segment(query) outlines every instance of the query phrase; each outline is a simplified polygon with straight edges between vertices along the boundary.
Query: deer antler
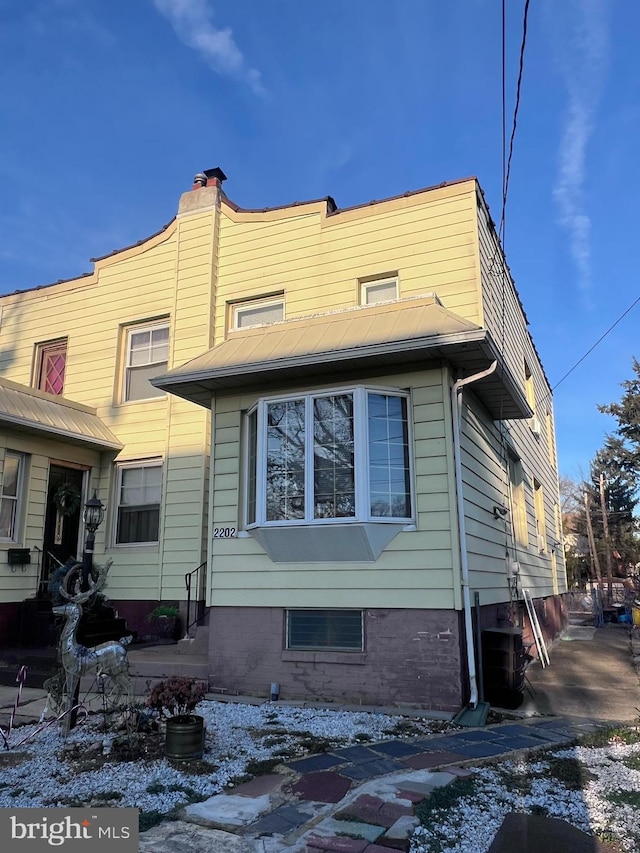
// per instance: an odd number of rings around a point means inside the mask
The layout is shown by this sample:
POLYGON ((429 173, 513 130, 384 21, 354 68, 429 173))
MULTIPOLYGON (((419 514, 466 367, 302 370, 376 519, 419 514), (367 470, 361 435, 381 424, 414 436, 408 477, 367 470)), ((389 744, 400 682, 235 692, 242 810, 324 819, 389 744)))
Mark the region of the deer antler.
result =
POLYGON ((79 592, 73 595, 65 590, 64 585, 69 575, 77 570, 77 567, 72 568, 63 581, 60 587, 60 595, 64 598, 77 604, 81 605, 87 601, 94 595, 102 590, 106 584, 108 572, 113 562, 111 559, 103 566, 97 566, 98 570, 98 578, 95 582, 90 581, 90 586, 88 590, 84 592, 79 592))

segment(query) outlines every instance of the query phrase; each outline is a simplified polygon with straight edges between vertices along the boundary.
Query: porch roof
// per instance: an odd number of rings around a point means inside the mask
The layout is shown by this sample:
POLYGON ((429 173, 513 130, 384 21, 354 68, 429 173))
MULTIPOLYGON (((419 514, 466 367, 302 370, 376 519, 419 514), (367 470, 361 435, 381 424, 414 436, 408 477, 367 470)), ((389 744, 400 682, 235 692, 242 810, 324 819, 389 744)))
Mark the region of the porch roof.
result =
POLYGON ((465 376, 484 370, 496 359, 499 367, 494 373, 472 386, 495 418, 531 418, 532 412, 517 382, 506 366, 488 331, 445 309, 436 295, 430 295, 321 314, 230 332, 226 340, 180 367, 152 380, 154 386, 206 407, 210 406, 211 396, 219 391, 264 389, 265 385, 319 379, 335 374, 337 378, 354 371, 396 369, 404 371, 443 361, 449 362, 459 374, 465 376))
POLYGON ((94 408, 64 398, 39 391, 0 377, 0 424, 6 427, 19 427, 25 430, 100 449, 121 450, 123 445, 97 415, 94 408))

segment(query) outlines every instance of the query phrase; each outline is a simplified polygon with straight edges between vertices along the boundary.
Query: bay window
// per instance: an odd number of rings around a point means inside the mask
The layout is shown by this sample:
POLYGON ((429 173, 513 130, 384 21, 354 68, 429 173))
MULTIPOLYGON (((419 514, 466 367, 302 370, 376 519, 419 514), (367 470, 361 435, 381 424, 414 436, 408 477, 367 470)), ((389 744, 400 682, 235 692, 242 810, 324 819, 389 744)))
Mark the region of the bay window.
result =
POLYGON ((412 517, 409 436, 406 395, 398 392, 391 393, 362 388, 347 391, 314 393, 296 396, 261 400, 247 416, 247 525, 304 524, 341 521, 408 520, 412 517))

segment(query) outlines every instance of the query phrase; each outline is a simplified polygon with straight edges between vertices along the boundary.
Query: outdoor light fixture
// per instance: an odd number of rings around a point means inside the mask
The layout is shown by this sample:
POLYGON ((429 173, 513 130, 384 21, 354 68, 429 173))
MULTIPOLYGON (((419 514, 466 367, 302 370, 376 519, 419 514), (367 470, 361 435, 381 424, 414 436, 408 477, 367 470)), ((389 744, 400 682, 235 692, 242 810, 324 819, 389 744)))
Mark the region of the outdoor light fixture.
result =
POLYGON ((81 591, 87 591, 89 588, 89 577, 93 563, 93 556, 95 541, 95 533, 103 520, 105 507, 97 497, 95 489, 93 497, 86 502, 83 512, 83 519, 87 532, 85 547, 83 558, 81 591))
POLYGON ((105 508, 101 501, 97 498, 97 494, 94 489, 93 497, 86 502, 83 512, 83 522, 86 528, 89 533, 94 533, 103 521, 105 508))

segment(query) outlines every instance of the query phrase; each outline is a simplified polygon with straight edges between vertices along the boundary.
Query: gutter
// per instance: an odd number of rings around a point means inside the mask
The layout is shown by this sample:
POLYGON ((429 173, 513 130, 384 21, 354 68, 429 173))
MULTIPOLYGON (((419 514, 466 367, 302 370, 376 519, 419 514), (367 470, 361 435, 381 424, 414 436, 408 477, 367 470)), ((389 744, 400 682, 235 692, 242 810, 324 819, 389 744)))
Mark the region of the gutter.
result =
POLYGON ((469 704, 474 710, 478 704, 478 685, 476 669, 469 583, 469 570, 466 537, 462 472, 461 447, 462 395, 464 387, 482 379, 494 372, 497 366, 497 360, 494 360, 490 367, 483 371, 455 382, 451 390, 454 449, 454 463, 457 505, 458 527, 461 567, 461 580, 465 627, 468 672, 471 692, 469 704))

